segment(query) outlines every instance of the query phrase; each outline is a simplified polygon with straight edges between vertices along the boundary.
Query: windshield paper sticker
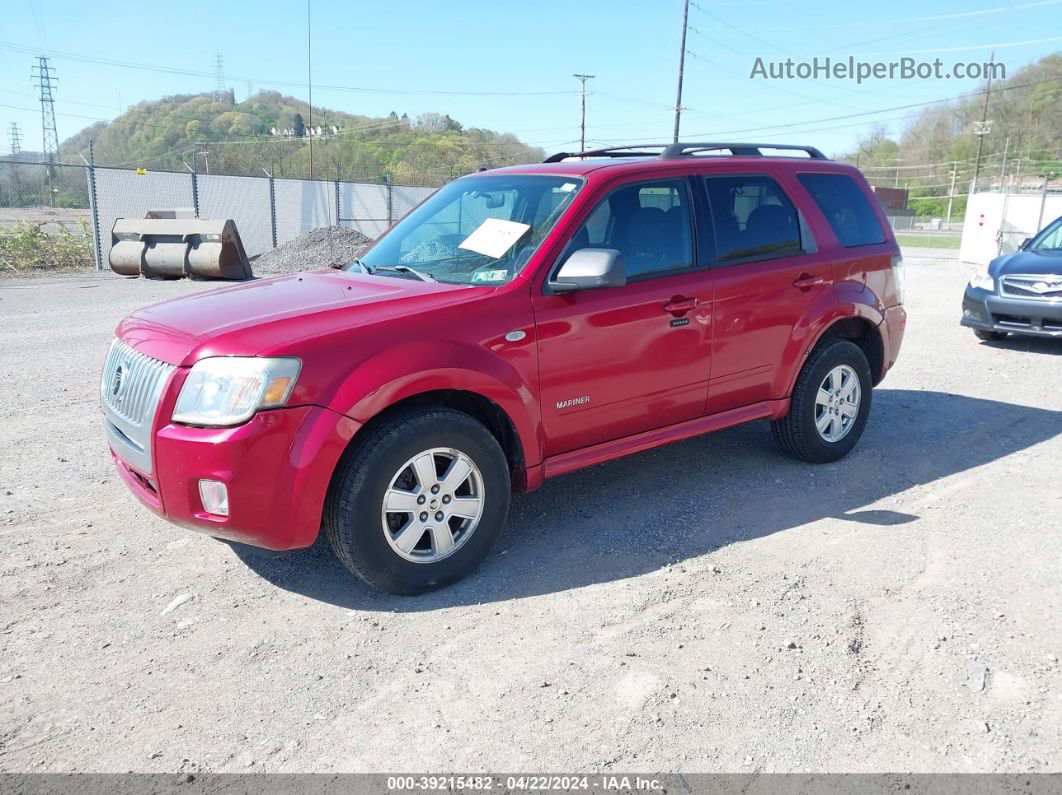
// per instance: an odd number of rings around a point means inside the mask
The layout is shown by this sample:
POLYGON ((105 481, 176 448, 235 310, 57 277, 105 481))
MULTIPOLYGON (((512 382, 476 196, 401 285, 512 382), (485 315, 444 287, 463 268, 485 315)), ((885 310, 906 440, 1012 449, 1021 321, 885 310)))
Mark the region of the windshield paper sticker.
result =
POLYGON ((530 229, 530 225, 502 219, 488 218, 457 246, 492 258, 500 258, 530 229))
POLYGON ((472 282, 500 282, 506 280, 508 271, 504 269, 498 270, 478 271, 472 274, 472 282))

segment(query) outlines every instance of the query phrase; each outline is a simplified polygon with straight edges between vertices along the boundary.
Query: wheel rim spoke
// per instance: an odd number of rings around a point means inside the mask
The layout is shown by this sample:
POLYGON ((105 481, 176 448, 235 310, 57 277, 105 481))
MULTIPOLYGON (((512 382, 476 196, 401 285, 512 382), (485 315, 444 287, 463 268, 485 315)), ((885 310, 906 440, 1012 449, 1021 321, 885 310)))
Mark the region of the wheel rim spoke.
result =
POLYGON ((435 464, 433 455, 429 453, 423 453, 414 459, 411 464, 417 479, 421 492, 429 490, 432 486, 437 484, 437 477, 435 464))
POLYGON ((831 423, 831 415, 824 411, 816 420, 816 426, 820 433, 821 434, 825 435, 831 423))
POLYGON ((417 494, 406 490, 391 488, 387 493, 385 499, 385 510, 389 512, 398 513, 412 513, 418 511, 417 498, 417 494))
POLYGON ((476 497, 455 497, 449 507, 451 515, 459 518, 470 519, 474 519, 478 517, 481 506, 481 500, 476 497))
POLYGON ((828 407, 832 396, 830 392, 827 389, 820 387, 817 393, 816 400, 816 405, 824 407, 828 407))
POLYGON ((468 478, 471 473, 471 467, 468 462, 460 458, 455 458, 440 481, 440 484, 443 490, 451 493, 457 490, 468 478))
POLYGON ((447 523, 443 522, 432 526, 431 531, 433 549, 437 555, 446 555, 453 551, 454 547, 454 542, 452 532, 447 523))
POLYGON ((395 546, 407 554, 411 553, 422 538, 426 530, 425 525, 414 519, 407 523, 392 539, 395 546))

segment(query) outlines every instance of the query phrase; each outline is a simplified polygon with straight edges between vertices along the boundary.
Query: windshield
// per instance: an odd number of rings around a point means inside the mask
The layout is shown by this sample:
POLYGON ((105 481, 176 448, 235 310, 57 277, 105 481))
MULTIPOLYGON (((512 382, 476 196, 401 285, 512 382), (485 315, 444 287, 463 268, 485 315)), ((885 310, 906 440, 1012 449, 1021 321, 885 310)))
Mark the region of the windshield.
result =
MULTIPOLYGON (((582 186, 582 181, 575 178, 543 176, 473 176, 459 179, 447 184, 393 228, 361 257, 361 261, 370 270, 407 278, 417 278, 409 269, 421 272, 441 282, 487 286, 498 286, 508 282, 520 272, 582 186)), ((347 269, 358 269, 353 262, 347 269)))
POLYGON ((1026 247, 1026 250, 1043 253, 1062 254, 1062 217, 1045 227, 1026 247))

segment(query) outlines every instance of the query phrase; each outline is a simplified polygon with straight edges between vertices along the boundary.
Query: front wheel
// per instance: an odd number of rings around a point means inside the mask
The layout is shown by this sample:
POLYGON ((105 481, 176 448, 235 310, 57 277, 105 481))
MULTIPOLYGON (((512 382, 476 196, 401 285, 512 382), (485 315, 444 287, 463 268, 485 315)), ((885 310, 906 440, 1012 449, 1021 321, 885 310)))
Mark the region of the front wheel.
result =
POLYGON ((855 446, 866 425, 872 403, 872 377, 867 357, 860 347, 844 338, 823 343, 815 349, 804 364, 793 391, 789 411, 785 417, 771 423, 773 437, 787 454, 812 463, 828 463, 842 458, 855 446))
POLYGON ((973 331, 975 335, 979 340, 992 342, 991 341, 997 342, 1005 340, 1008 336, 1007 332, 1001 332, 978 329, 974 329, 973 331))
POLYGON ((506 458, 494 435, 468 415, 445 408, 424 408, 401 412, 369 429, 344 458, 333 481, 326 506, 324 528, 331 546, 342 564, 370 585, 397 594, 414 594, 442 587, 466 575, 482 561, 504 525, 510 500, 510 477, 506 458))

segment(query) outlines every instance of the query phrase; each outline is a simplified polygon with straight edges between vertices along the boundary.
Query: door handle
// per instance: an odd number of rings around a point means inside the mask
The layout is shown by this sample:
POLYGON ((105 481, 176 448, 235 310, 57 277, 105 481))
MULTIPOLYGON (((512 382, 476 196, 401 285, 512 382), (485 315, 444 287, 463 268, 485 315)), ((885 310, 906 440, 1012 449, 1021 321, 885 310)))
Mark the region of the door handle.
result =
POLYGON ((814 286, 825 283, 826 279, 822 276, 803 273, 797 279, 793 281, 793 286, 803 290, 807 290, 814 286))
POLYGON ((664 311, 671 313, 684 313, 696 308, 699 304, 699 299, 695 297, 676 297, 664 305, 664 311))

